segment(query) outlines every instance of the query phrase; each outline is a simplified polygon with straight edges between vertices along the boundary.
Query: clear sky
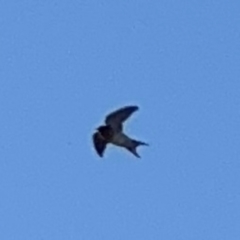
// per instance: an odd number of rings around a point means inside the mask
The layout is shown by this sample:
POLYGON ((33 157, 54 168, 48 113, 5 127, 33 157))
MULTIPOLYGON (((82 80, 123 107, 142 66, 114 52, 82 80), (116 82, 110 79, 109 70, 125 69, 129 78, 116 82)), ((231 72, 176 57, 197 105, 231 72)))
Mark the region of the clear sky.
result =
POLYGON ((7 240, 154 240, 238 240, 240 236, 240 8, 240 2, 236 0, 163 1, 157 0, 150 1, 36 0, 1 0, 0 15, 0 212, 0 240, 7 240), (130 136, 149 143, 150 147, 141 147, 138 151, 142 158, 138 159, 123 149, 111 147, 106 151, 103 160, 98 157, 92 146, 92 132, 103 122, 105 114, 125 105, 138 105, 139 109, 126 124, 125 129, 130 136))

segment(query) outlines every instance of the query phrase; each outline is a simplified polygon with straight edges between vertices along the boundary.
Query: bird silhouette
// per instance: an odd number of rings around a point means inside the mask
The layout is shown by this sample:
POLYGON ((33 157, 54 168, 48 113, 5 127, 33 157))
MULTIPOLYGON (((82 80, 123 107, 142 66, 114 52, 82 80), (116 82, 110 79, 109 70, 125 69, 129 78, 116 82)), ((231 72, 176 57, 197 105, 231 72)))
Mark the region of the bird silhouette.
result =
POLYGON ((137 106, 126 106, 115 111, 106 116, 105 121, 105 125, 98 127, 92 137, 93 139, 93 143, 96 151, 100 157, 103 157, 104 152, 106 148, 107 144, 112 144, 121 147, 125 148, 137 157, 140 158, 140 156, 137 152, 136 150, 138 146, 143 145, 149 146, 148 145, 147 143, 132 139, 125 134, 123 132, 123 124, 133 113, 139 109, 137 106))

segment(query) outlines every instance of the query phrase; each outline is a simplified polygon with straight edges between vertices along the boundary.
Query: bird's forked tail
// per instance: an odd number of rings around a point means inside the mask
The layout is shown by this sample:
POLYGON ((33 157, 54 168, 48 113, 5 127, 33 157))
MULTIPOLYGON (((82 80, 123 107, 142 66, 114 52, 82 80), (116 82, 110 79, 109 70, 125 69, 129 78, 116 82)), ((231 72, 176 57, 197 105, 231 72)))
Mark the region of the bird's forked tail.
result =
POLYGON ((136 156, 136 157, 141 158, 140 156, 137 152, 137 147, 142 145, 143 146, 149 146, 149 144, 147 144, 147 143, 136 140, 132 140, 132 145, 131 147, 127 147, 128 150, 136 156))

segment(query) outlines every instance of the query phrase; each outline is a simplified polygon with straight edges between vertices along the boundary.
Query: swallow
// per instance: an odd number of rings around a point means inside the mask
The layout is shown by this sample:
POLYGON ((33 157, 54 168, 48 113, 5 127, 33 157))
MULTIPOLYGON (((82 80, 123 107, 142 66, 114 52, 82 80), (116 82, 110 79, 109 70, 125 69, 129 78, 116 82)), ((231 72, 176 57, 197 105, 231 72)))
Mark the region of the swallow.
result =
POLYGON ((95 150, 100 157, 103 157, 104 152, 108 144, 113 144, 113 145, 125 148, 138 158, 140 158, 140 156, 137 152, 137 147, 143 145, 148 146, 148 144, 147 143, 132 139, 125 134, 123 132, 123 124, 133 113, 139 109, 137 106, 126 106, 115 111, 106 116, 105 121, 105 125, 100 126, 96 129, 97 131, 93 134, 92 138, 95 150))

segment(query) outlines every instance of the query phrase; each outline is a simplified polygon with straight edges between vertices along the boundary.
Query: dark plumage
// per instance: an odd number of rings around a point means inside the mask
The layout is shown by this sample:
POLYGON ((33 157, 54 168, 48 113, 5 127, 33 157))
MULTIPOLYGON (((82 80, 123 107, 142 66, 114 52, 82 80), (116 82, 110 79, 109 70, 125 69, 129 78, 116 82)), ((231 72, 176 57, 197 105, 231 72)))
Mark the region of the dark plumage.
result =
POLYGON ((117 146, 123 147, 130 151, 132 153, 137 157, 140 158, 136 150, 137 147, 141 145, 148 145, 146 143, 129 138, 128 136, 123 133, 123 122, 127 120, 133 113, 139 109, 137 106, 128 106, 117 110, 113 112, 106 116, 105 121, 105 125, 98 127, 96 132, 93 135, 93 140, 94 146, 99 156, 102 157, 106 148, 107 144, 111 143, 117 146))

